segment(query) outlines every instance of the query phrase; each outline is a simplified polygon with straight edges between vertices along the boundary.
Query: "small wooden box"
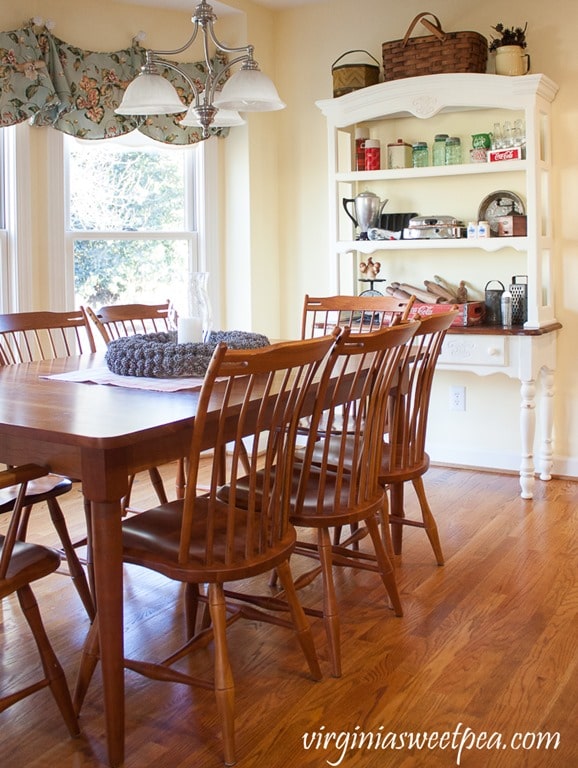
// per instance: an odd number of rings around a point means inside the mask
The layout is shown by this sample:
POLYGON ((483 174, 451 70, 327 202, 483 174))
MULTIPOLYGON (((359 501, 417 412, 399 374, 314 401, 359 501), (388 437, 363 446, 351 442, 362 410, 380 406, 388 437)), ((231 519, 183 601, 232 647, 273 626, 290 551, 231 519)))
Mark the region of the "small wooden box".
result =
POLYGON ((523 236, 527 236, 527 217, 523 215, 514 214, 497 218, 498 236, 502 237, 523 236))

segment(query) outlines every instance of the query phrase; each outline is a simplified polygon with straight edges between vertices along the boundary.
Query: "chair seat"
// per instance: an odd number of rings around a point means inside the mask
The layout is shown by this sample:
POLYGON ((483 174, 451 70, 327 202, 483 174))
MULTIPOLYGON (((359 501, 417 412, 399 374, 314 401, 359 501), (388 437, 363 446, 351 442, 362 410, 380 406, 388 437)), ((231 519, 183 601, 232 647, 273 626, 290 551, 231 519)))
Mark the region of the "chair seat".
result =
MULTIPOLYGON (((7 570, 6 577, 0 581, 0 598, 8 595, 28 584, 54 572, 59 568, 61 561, 59 554, 53 549, 32 543, 16 541, 14 546, 7 570)), ((4 544, 4 537, 0 536, 0 553, 4 544)))
MULTIPOLYGON (((403 455, 397 459, 398 466, 392 466, 391 447, 388 442, 384 440, 381 464, 381 468, 379 472, 379 481, 384 485, 409 481, 421 476, 430 468, 430 458, 426 451, 412 458, 403 455)), ((352 439, 347 438, 344 448, 340 436, 330 436, 319 441, 313 452, 311 461, 315 466, 323 463, 330 469, 335 469, 343 461, 346 466, 350 466, 353 453, 353 446, 352 439), (326 446, 326 440, 329 440, 329 447, 326 446), (338 454, 341 449, 342 457, 338 454)))
MULTIPOLYGON (((52 474, 49 474, 44 477, 28 483, 24 506, 31 506, 46 501, 48 497, 53 498, 64 494, 70 491, 72 487, 72 481, 67 478, 52 474)), ((11 486, 0 490, 0 513, 9 512, 13 510, 18 490, 18 486, 11 486)))
POLYGON ((287 558, 295 546, 296 536, 294 528, 289 525, 285 538, 276 545, 276 551, 269 550, 260 557, 246 550, 247 526, 242 523, 247 510, 236 509, 237 523, 233 542, 226 541, 227 517, 230 512, 228 505, 222 502, 213 512, 214 520, 214 539, 211 563, 206 561, 206 545, 208 497, 200 496, 195 499, 195 511, 188 562, 180 566, 178 560, 181 537, 183 500, 175 500, 140 513, 125 520, 122 526, 124 561, 148 567, 185 582, 201 581, 222 583, 265 573, 287 558), (228 567, 225 561, 227 546, 229 550, 227 561, 234 563, 228 567))
MULTIPOLYGON (((312 467, 305 490, 297 503, 298 484, 301 476, 301 467, 297 464, 293 473, 293 481, 290 519, 293 525, 311 527, 330 527, 346 525, 363 521, 371 512, 371 507, 376 513, 383 507, 384 493, 382 488, 376 486, 373 503, 366 498, 361 506, 352 504, 349 498, 351 488, 346 476, 339 477, 340 495, 336 497, 336 489, 337 475, 323 473, 323 482, 321 473, 316 467, 312 467), (334 503, 339 497, 339 506, 334 503), (300 513, 294 512, 297 507, 300 513)), ((249 478, 241 478, 236 485, 235 505, 243 508, 247 505, 249 486, 249 478)), ((228 502, 230 495, 230 487, 225 485, 219 489, 218 496, 224 503, 228 502)), ((262 487, 262 472, 257 474, 256 487, 262 487)))
POLYGON ((382 465, 379 478, 381 483, 386 484, 400 483, 414 480, 426 473, 430 465, 430 458, 428 454, 424 452, 412 462, 408 462, 405 466, 402 461, 399 466, 391 466, 390 455, 390 446, 386 443, 384 446, 382 465))

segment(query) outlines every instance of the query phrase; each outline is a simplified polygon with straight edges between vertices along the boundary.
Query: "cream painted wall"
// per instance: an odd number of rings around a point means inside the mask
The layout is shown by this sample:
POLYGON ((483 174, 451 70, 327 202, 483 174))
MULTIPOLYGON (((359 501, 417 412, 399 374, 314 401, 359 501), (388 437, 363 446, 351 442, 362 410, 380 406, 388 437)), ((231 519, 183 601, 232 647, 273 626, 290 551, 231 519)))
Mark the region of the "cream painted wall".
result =
MULTIPOLYGON (((298 327, 300 304, 304 292, 324 294, 329 290, 326 262, 328 250, 326 160, 326 125, 313 102, 332 95, 331 64, 340 54, 350 49, 365 48, 380 60, 382 42, 402 38, 414 16, 425 8, 414 0, 403 3, 368 0, 355 6, 345 0, 335 0, 286 11, 277 16, 278 88, 288 105, 281 127, 280 177, 280 211, 283 332, 287 335, 298 327)), ((555 472, 578 477, 578 379, 576 372, 575 338, 578 334, 578 234, 575 211, 578 200, 578 144, 575 138, 578 110, 575 86, 578 68, 578 52, 575 46, 575 31, 578 25, 578 6, 571 0, 552 0, 545 15, 543 3, 536 0, 512 0, 506 5, 496 0, 476 4, 441 0, 427 6, 439 17, 446 31, 474 29, 489 38, 492 26, 501 21, 508 26, 528 23, 528 36, 533 72, 544 72, 561 86, 553 110, 553 152, 554 170, 552 178, 557 314, 565 329, 559 334, 559 361, 555 384, 555 472)), ((455 461, 517 470, 519 466, 519 384, 500 375, 485 378, 440 371, 436 381, 428 440, 435 460, 436 447, 451 451, 455 461), (467 411, 462 414, 448 411, 448 392, 450 384, 464 384, 467 388, 467 411)), ((387 264, 381 269, 387 278, 387 264)), ((428 278, 416 272, 416 279, 428 278)))
MULTIPOLYGON (((297 334, 303 293, 327 293, 331 288, 328 278, 328 211, 326 125, 314 101, 332 96, 331 64, 343 51, 364 47, 380 59, 382 42, 403 37, 412 18, 424 8, 416 0, 400 3, 369 0, 355 6, 348 0, 330 0, 274 13, 247 0, 229 0, 246 16, 220 17, 220 31, 229 30, 229 41, 238 44, 249 40, 256 46, 256 58, 276 83, 287 109, 280 113, 250 116, 247 128, 238 129, 221 147, 224 219, 222 259, 226 266, 227 321, 280 337, 297 334)), ((575 138, 578 110, 575 89, 578 66, 575 32, 578 22, 578 7, 573 0, 552 0, 545 15, 543 3, 536 0, 512 0, 506 5, 496 0, 478 4, 439 0, 429 6, 448 31, 474 29, 489 37, 492 25, 502 20, 507 26, 527 23, 532 71, 548 74, 561 88, 554 105, 553 135, 554 155, 553 191, 557 316, 565 327, 559 336, 559 364, 556 376, 555 431, 555 472, 578 478, 578 388, 573 338, 578 337, 578 241, 575 210, 578 203, 578 143, 575 138)), ((499 376, 483 378, 440 372, 436 383, 429 437, 432 446, 452 446, 457 464, 477 454, 480 464, 518 469, 518 383, 499 376), (467 387, 467 412, 455 414, 448 410, 448 386, 459 382, 467 387)), ((127 45, 132 35, 140 29, 148 31, 146 45, 170 47, 180 42, 188 14, 95 0, 21 0, 0 4, 1 29, 15 28, 25 19, 37 14, 57 20, 56 35, 79 45, 109 50, 127 45)), ((43 153, 40 143, 34 152, 43 153)))

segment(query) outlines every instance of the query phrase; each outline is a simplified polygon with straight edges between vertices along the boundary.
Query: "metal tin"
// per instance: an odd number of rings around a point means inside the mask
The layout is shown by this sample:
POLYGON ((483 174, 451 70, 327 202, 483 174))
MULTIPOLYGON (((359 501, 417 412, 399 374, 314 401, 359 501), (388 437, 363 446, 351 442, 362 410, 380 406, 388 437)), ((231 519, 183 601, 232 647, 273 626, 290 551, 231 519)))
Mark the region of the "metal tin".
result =
POLYGON ((364 147, 365 155, 365 170, 368 171, 380 170, 381 166, 380 144, 379 140, 373 139, 366 139, 364 147))
POLYGON ((502 325, 501 299, 505 289, 505 288, 502 282, 498 280, 492 280, 487 283, 485 287, 485 323, 489 325, 502 325), (492 283, 500 285, 500 289, 489 287, 492 283))
POLYGON ((392 169, 407 168, 412 167, 412 146, 401 139, 398 139, 396 143, 391 143, 387 145, 387 156, 388 168, 392 169))

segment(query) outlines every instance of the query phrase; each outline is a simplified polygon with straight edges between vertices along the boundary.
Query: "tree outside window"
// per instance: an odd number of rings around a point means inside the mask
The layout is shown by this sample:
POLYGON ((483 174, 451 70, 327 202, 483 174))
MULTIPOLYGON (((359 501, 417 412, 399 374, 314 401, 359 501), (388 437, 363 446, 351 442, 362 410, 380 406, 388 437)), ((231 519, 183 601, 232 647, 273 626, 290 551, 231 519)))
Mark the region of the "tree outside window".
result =
POLYGON ((107 304, 130 303, 160 303, 168 298, 180 306, 186 301, 187 275, 197 267, 193 190, 195 148, 166 148, 160 145, 129 146, 116 140, 92 142, 67 139, 68 153, 68 230, 73 239, 74 275, 76 303, 98 307, 107 304))

